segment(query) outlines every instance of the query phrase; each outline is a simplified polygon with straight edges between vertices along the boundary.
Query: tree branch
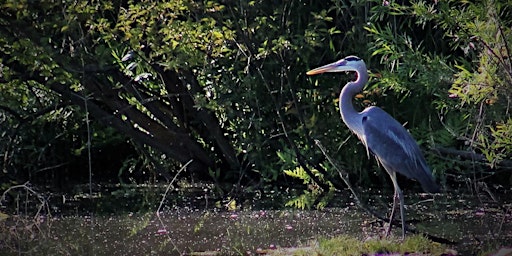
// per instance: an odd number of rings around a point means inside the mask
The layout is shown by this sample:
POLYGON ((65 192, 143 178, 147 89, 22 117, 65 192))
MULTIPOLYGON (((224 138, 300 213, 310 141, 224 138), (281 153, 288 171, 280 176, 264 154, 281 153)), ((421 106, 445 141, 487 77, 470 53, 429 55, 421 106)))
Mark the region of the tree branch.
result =
MULTIPOLYGON (((438 154, 442 156, 447 155, 452 155, 457 156, 463 159, 476 161, 479 162, 487 162, 487 160, 484 155, 475 153, 475 152, 459 150, 448 148, 438 147, 431 149, 434 151, 438 154)), ((509 160, 505 159, 498 162, 497 165, 503 168, 512 168, 512 160, 509 160)))

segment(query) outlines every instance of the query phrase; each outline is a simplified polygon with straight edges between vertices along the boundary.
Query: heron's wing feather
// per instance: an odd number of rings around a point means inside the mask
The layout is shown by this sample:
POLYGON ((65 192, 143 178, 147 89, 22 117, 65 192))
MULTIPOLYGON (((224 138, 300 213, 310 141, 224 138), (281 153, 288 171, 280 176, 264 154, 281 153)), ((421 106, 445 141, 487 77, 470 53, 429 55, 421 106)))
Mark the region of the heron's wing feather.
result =
POLYGON ((422 185, 425 190, 429 191, 433 190, 437 187, 431 173, 430 169, 427 164, 417 143, 406 129, 392 117, 380 108, 374 107, 370 107, 361 113, 362 117, 362 125, 364 133, 364 139, 365 143, 369 149, 377 158, 387 171, 397 172, 409 178, 418 180, 422 185))

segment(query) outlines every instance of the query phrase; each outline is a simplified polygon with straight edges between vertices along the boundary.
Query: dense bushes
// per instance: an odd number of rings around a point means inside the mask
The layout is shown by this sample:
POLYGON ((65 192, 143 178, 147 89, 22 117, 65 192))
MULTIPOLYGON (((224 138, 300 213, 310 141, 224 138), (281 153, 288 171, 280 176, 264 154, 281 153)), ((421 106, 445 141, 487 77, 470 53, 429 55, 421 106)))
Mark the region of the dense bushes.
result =
MULTIPOLYGON (((372 179, 383 177, 375 164, 367 159, 365 150, 340 121, 336 101, 342 85, 350 76, 305 77, 306 70, 351 54, 365 58, 372 75, 370 83, 355 104, 362 107, 369 104, 379 105, 407 126, 421 144, 439 180, 457 185, 458 179, 486 177, 505 165, 512 155, 510 104, 512 70, 509 55, 511 5, 507 2, 485 1, 470 3, 463 1, 413 1, 401 4, 391 1, 335 1, 324 3, 301 1, 254 1, 234 3, 183 1, 174 2, 126 1, 93 4, 74 1, 64 5, 8 1, 2 5, 0 37, 2 134, 1 146, 3 182, 30 179, 34 173, 51 171, 56 175, 70 175, 64 167, 84 156, 91 134, 93 147, 104 147, 129 141, 133 148, 130 154, 115 160, 123 163, 121 170, 144 169, 156 174, 169 178, 180 164, 193 160, 188 172, 200 179, 209 179, 226 188, 234 184, 259 188, 306 183, 310 196, 333 190, 339 179, 313 141, 319 140, 339 164, 353 175, 352 181, 358 184, 373 184, 372 179), (445 161, 446 151, 453 155, 449 159, 458 161, 445 161), (33 156, 37 152, 46 152, 43 158, 33 156), (86 129, 90 117, 94 129, 86 129)), ((95 167, 92 172, 120 172, 114 168, 100 171, 95 167)), ((73 171, 87 173, 85 164, 73 171)))

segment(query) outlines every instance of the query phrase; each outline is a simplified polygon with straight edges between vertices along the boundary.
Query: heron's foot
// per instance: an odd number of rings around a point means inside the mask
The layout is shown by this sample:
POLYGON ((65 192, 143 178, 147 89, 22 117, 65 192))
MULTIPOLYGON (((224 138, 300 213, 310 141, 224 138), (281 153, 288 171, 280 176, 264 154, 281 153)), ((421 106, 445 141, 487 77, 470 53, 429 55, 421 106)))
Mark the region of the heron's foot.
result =
POLYGON ((397 203, 397 196, 396 192, 394 198, 393 202, 393 206, 390 214, 390 218, 386 229, 385 237, 386 239, 389 235, 391 231, 392 225, 393 225, 392 223, 395 215, 395 211, 397 203))
MULTIPOLYGON (((390 236, 391 232, 392 226, 391 222, 387 223, 385 223, 383 229, 385 230, 384 233, 384 238, 388 238, 390 236)), ((406 234, 405 230, 402 229, 402 233, 401 238, 403 241, 405 238, 405 234, 406 234)))
POLYGON ((385 238, 388 238, 391 231, 392 224, 390 221, 387 225, 385 233, 385 238))

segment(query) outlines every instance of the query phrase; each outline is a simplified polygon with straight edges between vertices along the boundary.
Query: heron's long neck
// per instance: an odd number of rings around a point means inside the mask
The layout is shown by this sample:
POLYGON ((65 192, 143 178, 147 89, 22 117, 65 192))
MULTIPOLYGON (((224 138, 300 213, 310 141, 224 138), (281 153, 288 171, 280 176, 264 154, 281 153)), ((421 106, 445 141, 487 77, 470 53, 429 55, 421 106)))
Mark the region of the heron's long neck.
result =
POLYGON ((340 94, 339 99, 339 106, 341 115, 343 120, 350 129, 358 134, 362 134, 362 124, 359 115, 359 113, 354 107, 352 100, 355 95, 363 89, 368 80, 368 75, 366 71, 362 72, 357 72, 357 77, 356 81, 349 82, 343 88, 340 94))

